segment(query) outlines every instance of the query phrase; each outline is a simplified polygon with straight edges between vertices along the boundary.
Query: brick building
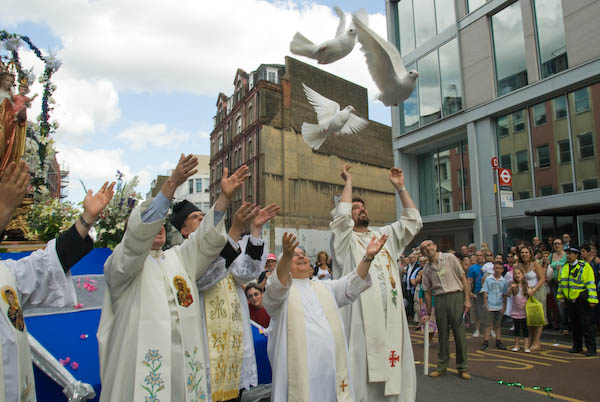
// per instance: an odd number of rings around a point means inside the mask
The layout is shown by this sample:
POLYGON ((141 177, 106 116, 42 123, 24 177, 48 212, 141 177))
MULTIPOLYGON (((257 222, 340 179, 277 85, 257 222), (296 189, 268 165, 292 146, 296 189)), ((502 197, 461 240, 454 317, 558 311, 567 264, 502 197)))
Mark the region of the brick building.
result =
POLYGON ((329 241, 328 227, 334 196, 341 193, 343 184, 339 174, 344 163, 353 163, 354 191, 368 203, 372 224, 378 225, 395 220, 395 195, 388 179, 388 169, 393 166, 392 145, 390 127, 371 121, 363 131, 351 136, 328 138, 317 152, 304 143, 301 133, 302 122, 316 122, 316 114, 307 101, 302 88, 302 82, 325 96, 338 102, 342 108, 349 104, 354 106, 358 115, 368 118, 367 89, 290 57, 285 57, 285 64, 262 64, 250 74, 238 68, 234 78, 234 93, 229 97, 220 92, 217 101, 217 112, 214 118, 214 128, 211 134, 211 180, 210 191, 212 204, 220 192, 219 184, 224 166, 232 172, 244 163, 250 168, 250 179, 234 197, 230 212, 235 211, 244 200, 263 205, 277 203, 283 209, 263 235, 269 239, 271 250, 279 249, 282 230, 295 230, 311 256, 316 254, 317 249, 328 249, 329 241))

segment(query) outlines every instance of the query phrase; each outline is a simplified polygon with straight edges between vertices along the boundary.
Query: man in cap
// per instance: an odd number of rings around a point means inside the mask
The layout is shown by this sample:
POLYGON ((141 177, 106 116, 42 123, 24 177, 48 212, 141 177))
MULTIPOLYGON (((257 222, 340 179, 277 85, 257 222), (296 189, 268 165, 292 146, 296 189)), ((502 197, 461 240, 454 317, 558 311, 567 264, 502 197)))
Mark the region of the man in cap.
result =
POLYGON ((558 281, 558 292, 556 298, 560 302, 565 303, 570 320, 573 324, 573 345, 570 353, 579 353, 583 351, 582 336, 585 341, 587 351, 586 356, 595 356, 596 352, 595 329, 593 323, 593 308, 598 304, 598 297, 593 270, 589 263, 579 258, 581 253, 579 247, 571 244, 567 250, 567 262, 562 268, 559 274, 558 281))

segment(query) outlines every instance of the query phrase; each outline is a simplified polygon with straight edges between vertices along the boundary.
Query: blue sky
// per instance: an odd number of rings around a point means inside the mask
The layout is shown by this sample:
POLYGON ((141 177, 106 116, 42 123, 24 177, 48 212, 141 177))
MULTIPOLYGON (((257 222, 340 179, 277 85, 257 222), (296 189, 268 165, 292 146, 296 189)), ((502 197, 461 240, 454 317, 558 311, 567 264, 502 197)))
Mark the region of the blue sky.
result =
MULTIPOLYGON (((177 162, 179 152, 209 154, 209 139, 218 91, 231 95, 233 78, 237 67, 251 72, 261 63, 283 63, 283 58, 289 54, 288 45, 295 31, 300 31, 315 42, 321 42, 334 36, 338 20, 330 7, 338 4, 348 14, 363 6, 370 13, 370 26, 385 37, 385 1, 294 1, 224 0, 201 9, 201 2, 179 2, 176 9, 166 0, 110 0, 83 2, 77 0, 31 1, 26 5, 17 0, 9 0, 0 17, 0 29, 29 36, 41 50, 56 49, 63 64, 54 80, 58 88, 54 97, 57 103, 54 115, 61 125, 54 138, 59 152, 58 159, 70 169, 69 201, 78 202, 83 196, 79 178, 89 187, 98 188, 103 180, 110 180, 118 168, 129 178, 137 174, 141 180, 137 190, 145 194, 155 174, 163 174, 177 162)), ((376 92, 358 45, 347 58, 326 67, 328 71, 367 87, 371 99, 376 92)), ((379 103, 370 102, 370 119, 390 125, 390 110, 379 103)), ((34 56, 22 49, 22 62, 34 64, 34 56)), ((30 111, 30 119, 34 120, 40 109, 38 99, 30 111)), ((32 93, 41 92, 41 88, 33 86, 32 93)))

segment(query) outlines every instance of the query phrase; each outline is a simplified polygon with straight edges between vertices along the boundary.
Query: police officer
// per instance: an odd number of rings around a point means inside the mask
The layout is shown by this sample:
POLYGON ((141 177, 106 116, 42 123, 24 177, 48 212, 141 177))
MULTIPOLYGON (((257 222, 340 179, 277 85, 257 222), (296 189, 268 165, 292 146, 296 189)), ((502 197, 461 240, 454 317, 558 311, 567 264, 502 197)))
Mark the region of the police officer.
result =
POLYGON ((596 356, 595 330, 593 323, 593 308, 598 302, 598 297, 595 283, 593 270, 589 263, 583 260, 579 259, 580 254, 580 249, 574 245, 570 245, 567 251, 567 262, 562 268, 559 274, 557 300, 566 303, 569 318, 573 325, 573 346, 569 353, 579 353, 583 351, 582 342, 582 336, 584 338, 587 350, 586 356, 596 356))

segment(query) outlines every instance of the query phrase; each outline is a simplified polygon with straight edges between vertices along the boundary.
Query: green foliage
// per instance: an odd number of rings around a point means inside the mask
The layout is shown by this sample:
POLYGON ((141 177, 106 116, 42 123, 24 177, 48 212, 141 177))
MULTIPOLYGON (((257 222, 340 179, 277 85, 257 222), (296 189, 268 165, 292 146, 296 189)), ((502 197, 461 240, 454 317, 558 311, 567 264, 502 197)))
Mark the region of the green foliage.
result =
POLYGON ((38 240, 46 242, 56 238, 58 234, 72 226, 80 214, 80 212, 72 203, 59 200, 44 194, 32 204, 31 208, 28 212, 27 217, 30 231, 26 236, 28 240, 38 240))
POLYGON ((117 170, 115 193, 111 201, 101 214, 95 225, 97 236, 95 247, 106 247, 112 249, 118 245, 122 238, 125 230, 125 224, 131 212, 141 198, 141 194, 135 192, 135 188, 138 184, 138 180, 137 176, 132 179, 128 182, 123 182, 123 174, 117 170))

